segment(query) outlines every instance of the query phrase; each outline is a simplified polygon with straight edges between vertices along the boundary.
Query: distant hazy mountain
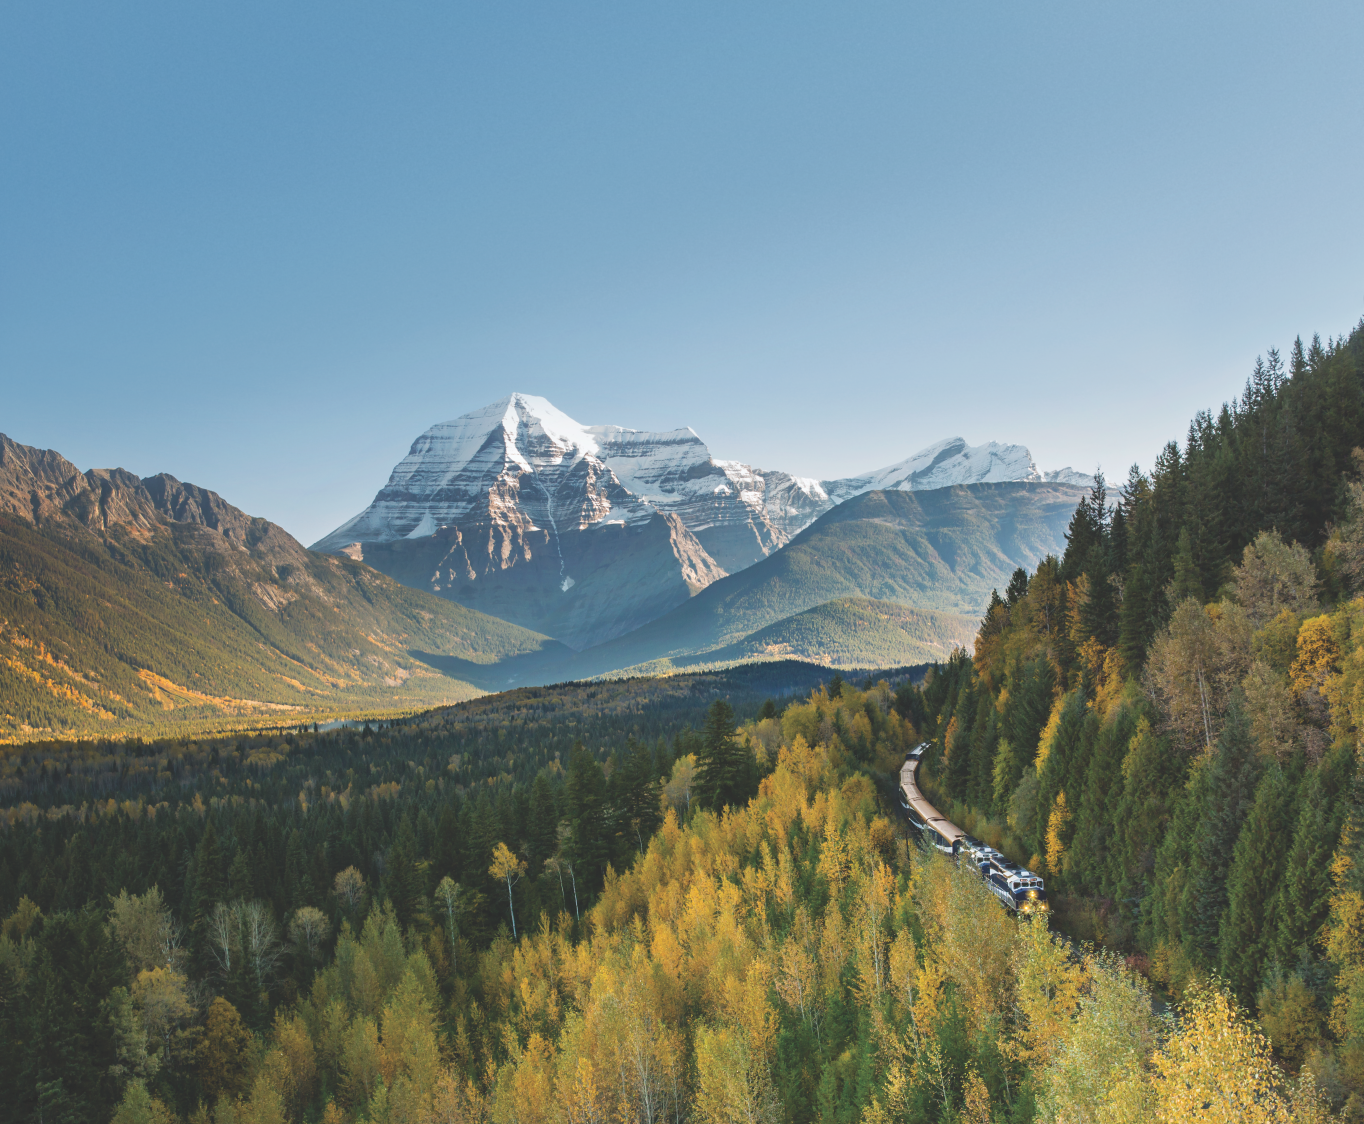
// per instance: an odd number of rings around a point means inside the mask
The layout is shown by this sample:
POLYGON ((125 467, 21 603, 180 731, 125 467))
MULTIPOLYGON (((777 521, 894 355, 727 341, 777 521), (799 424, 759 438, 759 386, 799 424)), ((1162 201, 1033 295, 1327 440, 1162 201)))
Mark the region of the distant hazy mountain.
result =
POLYGON ((532 661, 568 652, 548 638, 413 590, 351 559, 308 551, 279 527, 233 508, 214 493, 163 475, 142 479, 121 469, 82 472, 59 454, 20 445, 0 435, 0 739, 71 730, 92 733, 178 724, 187 729, 252 718, 292 719, 331 712, 430 706, 473 696, 495 662, 520 656, 532 661), (463 673, 452 679, 439 665, 463 673))
MULTIPOLYGON (((576 676, 594 675, 665 659, 678 666, 696 663, 697 655, 718 661, 720 650, 759 650, 765 642, 762 630, 786 621, 781 637, 805 635, 791 618, 837 599, 865 598, 979 620, 993 588, 1003 589, 1016 567, 1033 568, 1044 555, 1064 551, 1064 532, 1084 489, 1049 481, 965 485, 922 492, 884 491, 859 495, 826 513, 780 551, 737 574, 719 580, 680 607, 626 635, 578 654, 566 666, 576 676)), ((827 616, 819 624, 827 648, 835 643, 827 616)), ((816 658, 818 643, 790 651, 803 658, 816 658)), ((848 663, 885 665, 896 661, 859 658, 848 663)), ((843 614, 850 631, 862 627, 851 613, 843 614)), ((854 647, 862 642, 852 635, 837 643, 854 647)), ((940 635, 951 642, 947 625, 940 635)))
MULTIPOLYGON (((579 648, 609 640, 663 615, 727 574, 740 572, 777 551, 810 522, 845 499, 874 490, 929 490, 963 484, 1043 480, 1025 447, 992 443, 972 448, 959 438, 944 440, 891 467, 840 480, 819 481, 715 458, 690 428, 658 433, 576 423, 543 399, 516 393, 488 407, 434 427, 418 438, 369 507, 315 544, 314 548, 361 558, 400 581, 550 635, 579 648)), ((1086 485, 1090 478, 1066 468, 1054 476, 1086 485)))

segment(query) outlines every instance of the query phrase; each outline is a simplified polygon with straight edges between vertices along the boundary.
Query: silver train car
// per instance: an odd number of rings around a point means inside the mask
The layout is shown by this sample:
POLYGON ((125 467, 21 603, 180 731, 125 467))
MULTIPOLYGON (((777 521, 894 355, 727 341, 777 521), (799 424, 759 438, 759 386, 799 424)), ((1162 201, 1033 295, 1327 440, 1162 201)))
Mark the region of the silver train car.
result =
POLYGON ((908 755, 901 769, 899 793, 900 804, 911 824, 927 845, 959 862, 966 861, 976 868, 992 893, 1006 908, 1024 915, 1045 914, 1049 909, 1044 882, 1041 877, 1009 861, 1004 855, 971 836, 943 816, 922 794, 917 785, 917 769, 928 743, 922 743, 908 755))

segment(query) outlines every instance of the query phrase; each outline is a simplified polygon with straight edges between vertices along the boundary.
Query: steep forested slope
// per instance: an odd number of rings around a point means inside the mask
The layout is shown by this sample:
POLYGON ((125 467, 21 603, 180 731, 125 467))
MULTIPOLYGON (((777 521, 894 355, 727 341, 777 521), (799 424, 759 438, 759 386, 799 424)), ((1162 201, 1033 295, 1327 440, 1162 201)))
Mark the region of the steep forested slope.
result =
POLYGON ((357 562, 307 551, 278 527, 246 515, 205 490, 162 476, 142 480, 123 471, 81 473, 57 454, 20 446, 0 435, 0 737, 31 737, 56 731, 96 732, 221 724, 275 716, 287 721, 344 710, 413 708, 470 697, 491 677, 506 680, 487 665, 515 655, 552 655, 564 649, 548 639, 405 587, 357 562), (435 666, 439 658, 456 661, 454 678, 435 666))
POLYGON ((1216 972, 1259 1018, 1286 1062, 1313 1071, 1337 1103, 1364 1105, 1364 947, 1358 936, 1364 890, 1359 737, 1364 681, 1364 338, 1364 323, 1347 338, 1295 346, 1286 369, 1275 352, 1257 366, 1240 399, 1194 420, 1184 445, 1168 444, 1149 475, 1134 468, 1115 500, 1098 486, 1074 513, 1065 553, 1015 577, 985 615, 972 659, 958 658, 931 676, 920 703, 934 744, 924 769, 941 800, 972 829, 1043 871, 1077 930, 1148 958, 1155 976, 1176 990, 1216 972))

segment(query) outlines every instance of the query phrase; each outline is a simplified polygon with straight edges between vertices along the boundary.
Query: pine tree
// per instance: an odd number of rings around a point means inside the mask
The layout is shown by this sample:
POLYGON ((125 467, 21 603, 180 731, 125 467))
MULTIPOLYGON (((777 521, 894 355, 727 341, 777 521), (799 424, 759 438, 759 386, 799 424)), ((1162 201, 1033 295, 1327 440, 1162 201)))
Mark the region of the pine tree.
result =
POLYGON ((1081 622, 1084 633, 1095 639, 1106 648, 1117 644, 1120 630, 1119 605, 1115 588, 1110 580, 1109 553, 1104 542, 1096 542, 1091 548, 1085 566, 1085 573, 1088 579, 1088 594, 1081 608, 1081 622))
POLYGON ((660 789, 655 777, 649 751, 631 735, 627 741, 627 752, 620 771, 621 783, 622 825, 641 852, 661 821, 660 789))
POLYGON ((400 924, 407 926, 424 913, 425 890, 422 868, 425 864, 420 865, 416 835, 410 813, 403 813, 394 842, 388 853, 385 872, 385 887, 400 924))
POLYGON ((527 853, 532 873, 538 873, 544 861, 552 856, 557 846, 556 829, 559 818, 554 793, 547 777, 543 771, 537 774, 531 788, 527 829, 527 853))
POLYGON ((571 750, 566 787, 566 808, 571 831, 569 851, 571 860, 574 864, 579 885, 589 890, 602 880, 607 859, 606 780, 601 766, 578 739, 571 750))
POLYGON ((1174 561, 1174 578, 1171 590, 1171 602, 1177 605, 1190 597, 1195 599, 1199 605, 1204 604, 1205 594, 1200 573, 1193 555, 1192 540, 1186 527, 1180 531, 1174 561))
POLYGON ((222 857, 212 819, 206 821, 194 858, 194 899, 191 925, 196 938, 202 939, 208 919, 217 903, 224 899, 226 889, 222 872, 222 857))
POLYGON ((725 699, 717 699, 709 709, 698 756, 698 795, 704 805, 718 809, 747 798, 747 790, 752 780, 752 770, 745 758, 751 756, 735 739, 735 722, 732 707, 725 699))
POLYGON ((1050 662, 1039 658, 1026 665, 1017 663, 1011 673, 1009 685, 1010 693, 1001 723, 1003 736, 1007 737, 1023 765, 1031 763, 1036 755, 1039 737, 1050 713, 1054 678, 1050 662))
POLYGON ((1286 859, 1285 840, 1289 838, 1292 825, 1289 816, 1293 792, 1292 780, 1279 764, 1272 764, 1257 786, 1255 800, 1236 843, 1227 884, 1228 904, 1218 942, 1218 969, 1244 1004, 1251 1004, 1259 988, 1275 936, 1273 903, 1280 887, 1286 859))
POLYGON ((1219 932, 1228 904, 1227 880, 1232 866, 1235 847, 1252 804, 1259 773, 1259 764, 1249 719, 1239 693, 1232 698, 1208 773, 1208 782, 1203 795, 1203 812, 1190 853, 1188 880, 1180 908, 1180 923, 1186 950, 1194 962, 1209 967, 1217 963, 1219 932))
MULTIPOLYGON (((1204 813, 1211 766, 1207 758, 1197 760, 1183 788, 1171 802, 1172 810, 1166 830, 1154 839, 1147 833, 1148 845, 1158 839, 1149 885, 1150 891, 1141 903, 1141 942, 1145 947, 1154 949, 1164 945, 1183 943, 1183 898, 1189 879, 1201 819, 1204 813)), ((1168 757, 1168 745, 1163 745, 1161 740, 1152 739, 1146 743, 1150 750, 1163 750, 1168 757)))
POLYGON ((1118 648, 1125 667, 1135 672, 1140 670, 1144 663, 1147 649, 1154 634, 1152 623, 1152 592, 1148 572, 1142 564, 1134 563, 1127 573, 1119 621, 1119 639, 1118 648))
POLYGON ((1347 744, 1334 747, 1317 767, 1310 772, 1300 787, 1292 844, 1287 855, 1280 893, 1279 925, 1273 952, 1282 965, 1294 964, 1312 946, 1328 914, 1331 889, 1330 862, 1339 842, 1349 808, 1348 793, 1354 747, 1347 744))

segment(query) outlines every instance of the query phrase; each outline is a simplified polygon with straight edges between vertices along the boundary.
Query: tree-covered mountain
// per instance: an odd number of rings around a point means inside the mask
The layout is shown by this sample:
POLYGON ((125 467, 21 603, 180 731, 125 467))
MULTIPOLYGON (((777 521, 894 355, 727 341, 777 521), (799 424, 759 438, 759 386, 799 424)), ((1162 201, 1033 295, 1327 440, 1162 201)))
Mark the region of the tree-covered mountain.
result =
POLYGON ((931 675, 919 705, 934 746, 925 758, 924 778, 953 819, 1045 874, 1072 930, 1145 958, 1154 977, 1177 992, 1215 973, 1258 1018, 1282 1059, 1309 1074, 1357 1119, 1364 1103, 1364 948, 1359 935, 1364 886, 1364 797, 1359 750, 1364 668, 1364 321, 1347 337, 1294 345, 1286 366, 1275 351, 1258 363, 1240 398, 1194 419, 1184 443, 1167 444, 1148 474, 1134 468, 1115 496, 1097 485, 1073 515, 1064 552, 1013 578, 986 612, 971 658, 961 655, 931 675))
MULTIPOLYGON (((779 551, 737 574, 718 580, 670 613, 618 639, 583 652, 565 665, 576 675, 591 675, 659 660, 683 661, 744 643, 753 634, 832 600, 859 598, 893 602, 921 610, 977 616, 988 602, 992 586, 1004 584, 1016 567, 1029 566, 1062 547, 1064 531, 1082 488, 1058 483, 979 483, 924 491, 876 491, 852 497, 823 515, 779 551)), ((824 614, 823 631, 832 647, 859 646, 855 634, 833 641, 834 614, 824 614)), ((884 666, 902 661, 890 658, 865 661, 864 666, 884 666)), ((809 624, 791 625, 793 636, 807 632, 809 624)))
POLYGON ((759 629, 737 642, 693 656, 681 655, 619 670, 612 674, 657 674, 690 667, 749 663, 762 660, 798 659, 837 669, 887 668, 944 661, 955 650, 971 643, 979 623, 973 618, 866 598, 851 597, 832 600, 759 629))
POLYGON ((472 696, 497 660, 519 655, 552 656, 564 649, 553 640, 411 589, 351 559, 309 552, 274 524, 245 515, 213 493, 164 475, 141 479, 122 470, 81 472, 57 453, 28 448, 0 435, 0 738, 26 738, 48 733, 219 727, 272 719, 295 721, 343 711, 416 709, 472 696), (459 660, 460 677, 452 678, 437 666, 441 659, 459 660))

